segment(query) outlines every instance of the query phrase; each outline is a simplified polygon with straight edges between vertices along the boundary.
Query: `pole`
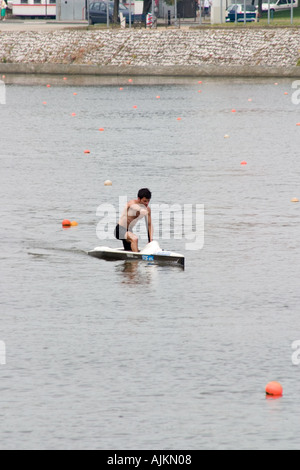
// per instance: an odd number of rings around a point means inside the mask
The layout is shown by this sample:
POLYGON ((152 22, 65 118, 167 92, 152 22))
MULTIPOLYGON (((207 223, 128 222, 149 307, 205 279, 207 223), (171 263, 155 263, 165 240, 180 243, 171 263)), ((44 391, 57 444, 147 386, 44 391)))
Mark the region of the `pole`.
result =
POLYGON ((178 22, 177 19, 178 21, 177 14, 177 0, 175 0, 175 26, 179 25, 178 24, 178 22))
POLYGON ((246 13, 246 8, 247 10, 246 4, 246 0, 244 0, 244 22, 245 26, 247 22, 246 13))
POLYGON ((202 2, 203 1, 199 0, 199 22, 201 26, 202 24, 202 2))
POLYGON ((293 25, 294 11, 294 0, 291 0, 291 25, 293 25))
POLYGON ((107 29, 109 29, 110 22, 109 17, 109 0, 107 0, 107 7, 106 5, 107 11, 107 29))
POLYGON ((155 14, 155 0, 152 0, 152 28, 154 28, 155 14))
POLYGON ((268 0, 268 25, 270 25, 270 0, 268 0))
POLYGON ((132 26, 132 0, 129 0, 129 28, 133 27, 132 26))

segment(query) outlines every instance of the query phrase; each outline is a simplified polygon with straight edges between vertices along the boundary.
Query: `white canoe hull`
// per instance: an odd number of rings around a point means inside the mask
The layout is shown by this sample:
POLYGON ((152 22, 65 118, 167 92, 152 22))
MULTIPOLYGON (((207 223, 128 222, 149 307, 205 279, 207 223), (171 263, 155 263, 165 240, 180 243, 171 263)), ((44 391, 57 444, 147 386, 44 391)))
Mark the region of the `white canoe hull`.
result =
POLYGON ((98 247, 93 250, 88 252, 88 255, 92 256, 96 258, 105 260, 110 261, 117 261, 121 260, 130 261, 144 261, 150 263, 169 264, 176 265, 180 266, 184 268, 185 263, 185 259, 184 255, 177 253, 162 250, 151 253, 151 249, 149 249, 150 244, 145 247, 145 249, 138 253, 129 251, 126 251, 122 249, 114 249, 107 247, 98 247))

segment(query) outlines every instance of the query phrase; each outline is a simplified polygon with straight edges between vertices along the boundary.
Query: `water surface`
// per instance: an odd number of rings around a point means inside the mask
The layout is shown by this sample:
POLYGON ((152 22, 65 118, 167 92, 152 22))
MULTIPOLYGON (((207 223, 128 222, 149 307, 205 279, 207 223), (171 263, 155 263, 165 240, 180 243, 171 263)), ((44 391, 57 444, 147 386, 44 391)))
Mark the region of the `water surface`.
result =
MULTIPOLYGON (((0 366, 1 385, 0 440, 2 449, 22 448, 73 449, 170 449, 299 448, 300 415, 298 403, 300 388, 300 368, 292 364, 292 342, 299 339, 299 205, 289 202, 294 197, 299 197, 299 108, 291 103, 291 83, 287 81, 259 80, 206 79, 186 85, 139 87, 74 87, 62 82, 59 87, 7 85, 7 104, 1 106, 1 264, 1 308, 0 339, 6 343, 6 365, 0 366), (99 261, 87 256, 85 252, 102 243, 95 233, 100 220, 95 213, 99 205, 109 203, 118 207, 119 196, 135 197, 138 188, 150 186, 155 204, 205 204, 205 245, 201 251, 185 251, 185 239, 158 240, 163 247, 186 254, 186 270, 143 264, 99 261), (271 380, 281 381, 285 395, 279 400, 265 400, 264 387, 271 380), (62 230, 61 221, 66 218, 78 221, 78 228, 62 230), (106 179, 113 180, 113 187, 103 187, 106 179)), ((104 243, 119 247, 117 240, 104 243)))

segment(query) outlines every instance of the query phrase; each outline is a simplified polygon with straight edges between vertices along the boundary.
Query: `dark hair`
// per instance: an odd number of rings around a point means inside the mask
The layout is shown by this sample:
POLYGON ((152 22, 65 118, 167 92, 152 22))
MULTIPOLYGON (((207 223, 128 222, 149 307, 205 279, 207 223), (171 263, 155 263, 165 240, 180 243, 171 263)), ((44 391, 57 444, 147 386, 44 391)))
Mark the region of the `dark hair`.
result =
POLYGON ((149 189, 145 188, 141 189, 140 189, 138 193, 138 198, 141 199, 146 198, 150 200, 152 196, 152 195, 149 189))

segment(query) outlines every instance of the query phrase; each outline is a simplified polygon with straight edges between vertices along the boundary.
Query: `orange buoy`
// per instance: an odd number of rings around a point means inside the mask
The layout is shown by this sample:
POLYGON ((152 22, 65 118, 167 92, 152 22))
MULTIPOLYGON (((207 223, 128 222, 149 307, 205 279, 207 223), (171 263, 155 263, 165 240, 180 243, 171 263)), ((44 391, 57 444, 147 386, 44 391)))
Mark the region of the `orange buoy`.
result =
POLYGON ((234 109, 232 109, 232 113, 236 113, 236 110, 234 109))
POLYGON ((161 98, 158 94, 156 97, 156 99, 160 99, 161 98))
POLYGON ((133 109, 137 109, 137 106, 135 105, 134 104, 133 109))
POLYGON ((133 80, 131 79, 128 80, 129 83, 133 83, 133 80))
POLYGON ((296 126, 300 126, 300 122, 296 124, 296 126))
POLYGON ((67 79, 67 77, 63 77, 63 80, 66 81, 67 79))
POLYGON ((242 161, 241 164, 242 165, 247 165, 247 162, 246 161, 242 161))
POLYGON ((292 198, 291 202, 296 203, 300 202, 299 201, 299 199, 297 198, 292 198))
POLYGON ((78 226, 78 223, 76 221, 72 221, 71 224, 71 226, 78 226))
POLYGON ((283 395, 283 389, 280 383, 273 381, 275 382, 272 382, 268 383, 265 390, 267 395, 272 396, 276 396, 278 397, 283 395))
POLYGON ((52 86, 49 84, 47 84, 47 88, 50 88, 52 86))
POLYGON ((181 121, 182 119, 183 118, 179 117, 178 116, 177 121, 181 121))
POLYGON ((198 93, 202 93, 202 90, 198 90, 198 93))
POLYGON ((48 103, 45 101, 44 100, 43 105, 46 105, 48 103))
POLYGON ((104 128, 99 128, 99 131, 102 132, 104 131, 104 128))
POLYGON ((88 149, 84 151, 84 154, 90 154, 90 149, 89 151, 88 149))
POLYGON ((70 227, 71 225, 71 221, 67 219, 65 219, 64 221, 63 219, 62 226, 65 227, 70 227))
POLYGON ((76 116, 76 113, 72 113, 71 116, 74 116, 72 117, 76 116))
POLYGON ((285 92, 284 95, 288 95, 288 92, 285 92))
POLYGON ((112 181, 110 180, 106 180, 104 183, 105 186, 112 186, 112 181))
POLYGON ((122 91, 123 91, 123 87, 120 87, 119 90, 122 91))
POLYGON ((198 84, 202 84, 202 81, 198 81, 198 84))

